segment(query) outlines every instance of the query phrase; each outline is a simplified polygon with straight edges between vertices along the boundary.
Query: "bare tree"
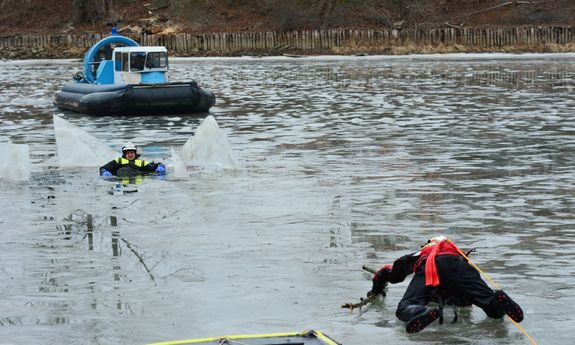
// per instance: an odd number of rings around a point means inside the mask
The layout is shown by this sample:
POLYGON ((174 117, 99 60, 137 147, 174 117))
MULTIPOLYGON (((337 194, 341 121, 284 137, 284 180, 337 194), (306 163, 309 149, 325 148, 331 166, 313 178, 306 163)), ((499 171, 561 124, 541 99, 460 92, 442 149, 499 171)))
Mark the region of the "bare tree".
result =
POLYGON ((110 12, 112 8, 112 0, 73 0, 73 5, 74 17, 77 22, 94 24, 106 18, 110 12))

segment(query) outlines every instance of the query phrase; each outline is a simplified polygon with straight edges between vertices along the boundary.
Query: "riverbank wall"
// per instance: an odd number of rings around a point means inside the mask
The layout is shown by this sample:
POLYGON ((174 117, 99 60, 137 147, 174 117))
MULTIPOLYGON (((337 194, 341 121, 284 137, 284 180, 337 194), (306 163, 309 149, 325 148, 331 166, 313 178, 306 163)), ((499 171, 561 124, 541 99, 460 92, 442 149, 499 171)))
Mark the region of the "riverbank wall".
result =
MULTIPOLYGON (((366 54, 395 55, 417 53, 482 52, 575 52, 575 27, 523 27, 501 28, 469 28, 447 27, 435 29, 395 29, 311 30, 284 32, 247 32, 192 34, 182 33, 172 34, 140 35, 124 34, 144 45, 164 45, 173 56, 212 56, 271 55, 366 54)), ((73 34, 44 36, 30 35, 0 37, 0 58, 9 59, 38 58, 73 58, 82 57, 89 48, 106 35, 85 33, 78 35, 73 34)))

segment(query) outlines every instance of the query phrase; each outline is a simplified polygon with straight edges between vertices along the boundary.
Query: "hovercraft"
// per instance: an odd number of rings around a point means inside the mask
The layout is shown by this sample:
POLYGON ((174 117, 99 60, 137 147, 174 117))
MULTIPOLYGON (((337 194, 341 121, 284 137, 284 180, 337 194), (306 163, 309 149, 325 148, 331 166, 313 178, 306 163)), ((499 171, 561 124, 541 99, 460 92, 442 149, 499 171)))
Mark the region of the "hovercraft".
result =
POLYGON ((54 104, 57 108, 90 115, 158 115, 206 113, 215 103, 215 96, 213 92, 202 88, 194 81, 172 83, 168 81, 168 56, 166 47, 156 46, 141 46, 135 41, 127 37, 118 35, 113 32, 111 36, 102 39, 89 49, 84 58, 83 72, 78 72, 74 77, 75 82, 64 85, 63 89, 55 94, 54 104))

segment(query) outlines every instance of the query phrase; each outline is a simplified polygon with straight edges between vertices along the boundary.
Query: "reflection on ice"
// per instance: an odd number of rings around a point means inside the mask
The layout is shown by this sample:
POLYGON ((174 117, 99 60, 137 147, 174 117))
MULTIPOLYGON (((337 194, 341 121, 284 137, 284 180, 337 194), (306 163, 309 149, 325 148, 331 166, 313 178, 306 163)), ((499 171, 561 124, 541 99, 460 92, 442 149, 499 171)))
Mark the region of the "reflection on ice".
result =
POLYGON ((30 167, 29 146, 26 144, 22 144, 0 143, 0 179, 19 181, 27 181, 30 176, 30 167))
MULTIPOLYGON (((112 215, 108 217, 96 216, 81 209, 77 209, 62 220, 65 222, 56 226, 64 240, 71 241, 78 243, 86 243, 88 251, 94 251, 111 255, 115 257, 125 256, 137 259, 134 261, 141 265, 147 274, 150 280, 154 281, 155 278, 146 262, 146 260, 133 244, 121 236, 119 230, 107 231, 102 231, 102 228, 107 226, 108 222, 113 229, 117 226, 117 217, 112 215)), ((115 272, 115 280, 120 279, 115 272)), ((158 266, 159 262, 155 262, 153 267, 158 266)), ((115 266, 115 269, 120 269, 120 266, 115 266)))
POLYGON ((56 140, 58 157, 60 167, 85 167, 100 166, 104 164, 117 156, 117 153, 103 143, 98 139, 74 125, 55 115, 53 116, 54 126, 54 131, 56 140))
POLYGON ((194 136, 187 140, 183 146, 181 152, 181 159, 188 164, 198 165, 204 169, 236 169, 240 166, 232 153, 231 148, 225 136, 220 129, 217 122, 213 116, 208 115, 198 127, 194 136))

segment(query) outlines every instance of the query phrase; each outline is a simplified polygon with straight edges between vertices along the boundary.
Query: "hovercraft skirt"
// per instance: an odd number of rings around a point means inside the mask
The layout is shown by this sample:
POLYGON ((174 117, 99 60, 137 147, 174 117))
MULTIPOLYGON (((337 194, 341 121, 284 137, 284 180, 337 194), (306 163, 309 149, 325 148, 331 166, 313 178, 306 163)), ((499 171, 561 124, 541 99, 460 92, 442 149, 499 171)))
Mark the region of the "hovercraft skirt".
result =
POLYGON ((80 83, 66 84, 62 90, 55 95, 54 103, 59 109, 92 115, 98 115, 102 116, 111 115, 159 115, 201 113, 206 112, 215 104, 215 95, 209 90, 202 89, 194 82, 179 83, 124 85, 100 85, 80 83))

